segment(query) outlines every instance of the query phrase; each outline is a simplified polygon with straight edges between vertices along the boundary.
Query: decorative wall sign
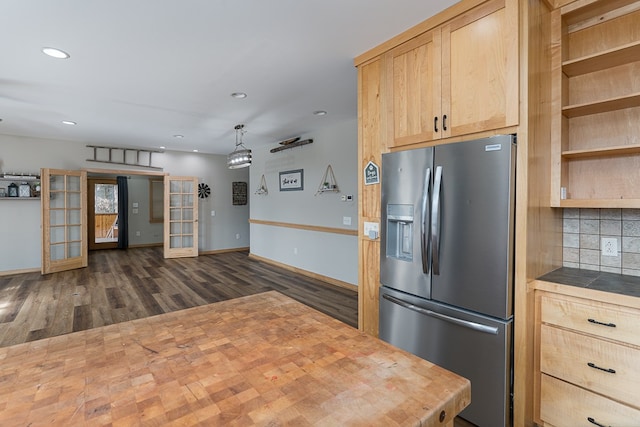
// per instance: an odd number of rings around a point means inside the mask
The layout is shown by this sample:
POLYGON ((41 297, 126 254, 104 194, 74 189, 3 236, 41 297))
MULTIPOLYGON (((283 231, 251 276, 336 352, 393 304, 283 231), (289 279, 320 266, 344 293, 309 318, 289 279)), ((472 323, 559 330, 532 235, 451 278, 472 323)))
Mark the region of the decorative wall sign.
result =
POLYGON ((378 184, 380 181, 379 166, 371 161, 369 161, 364 170, 364 181, 365 185, 378 184))
POLYGON ((198 192, 199 198, 207 198, 210 194, 211 191, 209 186, 208 185, 204 183, 200 183, 198 186, 198 192))
POLYGON ((247 205, 247 182, 232 182, 232 191, 233 205, 247 205))
POLYGON ((286 171, 279 173, 279 187, 280 191, 298 191, 303 190, 303 169, 296 170, 286 171))

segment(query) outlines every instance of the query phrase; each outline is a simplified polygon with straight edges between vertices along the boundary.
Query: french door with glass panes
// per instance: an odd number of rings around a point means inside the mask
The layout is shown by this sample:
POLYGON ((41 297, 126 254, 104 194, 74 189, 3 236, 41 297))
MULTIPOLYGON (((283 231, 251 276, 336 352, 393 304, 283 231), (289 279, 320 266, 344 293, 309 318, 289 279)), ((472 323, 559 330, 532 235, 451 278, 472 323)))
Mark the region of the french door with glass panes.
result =
POLYGON ((86 171, 61 170, 45 168, 41 170, 41 174, 42 237, 42 274, 45 274, 86 267, 88 263, 86 196, 86 171))
POLYGON ((198 208, 197 187, 198 181, 196 177, 164 176, 164 258, 193 257, 198 256, 198 208))

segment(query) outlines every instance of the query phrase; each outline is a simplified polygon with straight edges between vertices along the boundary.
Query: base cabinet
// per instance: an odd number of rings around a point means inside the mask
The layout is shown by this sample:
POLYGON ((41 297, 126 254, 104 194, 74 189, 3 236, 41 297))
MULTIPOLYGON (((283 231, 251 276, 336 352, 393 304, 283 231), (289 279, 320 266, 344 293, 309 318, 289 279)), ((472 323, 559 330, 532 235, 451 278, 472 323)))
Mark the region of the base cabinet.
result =
POLYGON ((637 426, 640 419, 640 410, 635 409, 551 376, 543 374, 541 380, 541 417, 544 426, 586 426, 595 427, 600 426, 637 426))
POLYGON ((616 304, 536 290, 536 349, 538 360, 538 370, 536 374, 537 394, 539 400, 537 421, 542 425, 557 426, 637 426, 640 419, 640 310, 616 304))

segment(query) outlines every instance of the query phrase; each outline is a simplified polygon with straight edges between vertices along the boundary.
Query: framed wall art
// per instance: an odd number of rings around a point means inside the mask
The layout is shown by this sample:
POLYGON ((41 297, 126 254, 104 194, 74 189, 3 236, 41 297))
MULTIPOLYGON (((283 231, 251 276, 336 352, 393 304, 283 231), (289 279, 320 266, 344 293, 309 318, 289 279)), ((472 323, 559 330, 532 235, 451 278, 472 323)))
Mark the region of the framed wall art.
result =
POLYGON ((232 182, 232 205, 247 205, 247 182, 232 182))
POLYGON ((279 191, 300 191, 304 189, 303 182, 303 169, 299 169, 297 170, 293 170, 281 172, 279 174, 279 191))

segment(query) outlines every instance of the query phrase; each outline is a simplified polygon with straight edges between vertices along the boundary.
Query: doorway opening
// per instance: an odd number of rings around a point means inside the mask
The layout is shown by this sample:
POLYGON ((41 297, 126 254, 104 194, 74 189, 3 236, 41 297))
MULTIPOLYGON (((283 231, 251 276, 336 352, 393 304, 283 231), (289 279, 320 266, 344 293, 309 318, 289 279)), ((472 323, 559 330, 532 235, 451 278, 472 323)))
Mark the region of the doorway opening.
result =
POLYGON ((117 248, 118 240, 118 188, 116 179, 100 178, 88 178, 88 228, 89 250, 106 249, 110 249, 117 248))

